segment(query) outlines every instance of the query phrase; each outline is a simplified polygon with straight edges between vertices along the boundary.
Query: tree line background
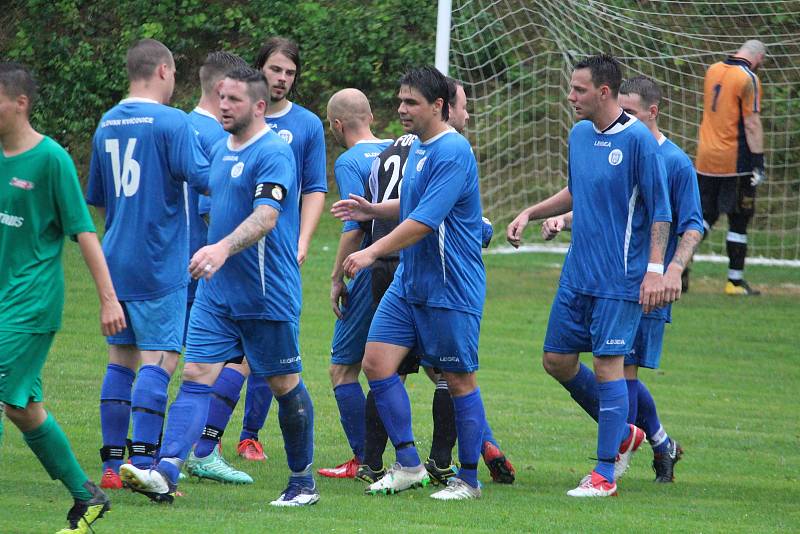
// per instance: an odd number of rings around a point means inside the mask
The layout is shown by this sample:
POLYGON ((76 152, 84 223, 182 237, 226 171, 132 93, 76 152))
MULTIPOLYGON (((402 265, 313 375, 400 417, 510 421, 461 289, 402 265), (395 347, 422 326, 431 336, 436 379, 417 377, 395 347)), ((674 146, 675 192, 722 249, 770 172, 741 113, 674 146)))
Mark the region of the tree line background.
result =
MULTIPOLYGON (((343 87, 357 87, 369 96, 376 120, 375 129, 377 135, 395 136, 401 131, 396 116, 396 82, 408 66, 433 63, 436 21, 436 2, 325 0, 316 2, 275 0, 208 2, 200 0, 135 0, 122 2, 111 0, 13 0, 5 2, 0 17, 0 58, 22 62, 34 69, 40 86, 40 99, 31 116, 34 127, 57 140, 70 151, 82 176, 86 176, 93 133, 102 114, 126 95, 125 53, 130 44, 141 38, 159 39, 173 51, 177 66, 176 90, 171 104, 190 112, 200 95, 198 70, 208 52, 225 49, 252 63, 262 43, 270 36, 279 35, 295 39, 301 47, 302 72, 295 101, 317 113, 324 121, 327 98, 343 87)), ((339 152, 328 150, 331 157, 339 152)))

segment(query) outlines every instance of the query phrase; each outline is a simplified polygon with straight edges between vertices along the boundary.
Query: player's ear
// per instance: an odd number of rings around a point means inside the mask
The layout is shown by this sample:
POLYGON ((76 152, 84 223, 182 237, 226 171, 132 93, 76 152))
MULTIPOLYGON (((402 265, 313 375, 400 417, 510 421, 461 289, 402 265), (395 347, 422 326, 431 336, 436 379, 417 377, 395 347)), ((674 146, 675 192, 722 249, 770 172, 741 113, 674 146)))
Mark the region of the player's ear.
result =
POLYGON ((650 118, 651 120, 655 120, 657 118, 659 111, 657 104, 653 104, 649 106, 649 112, 650 118))
POLYGON ((444 100, 441 98, 436 98, 433 103, 434 111, 438 113, 441 116, 444 104, 444 100))

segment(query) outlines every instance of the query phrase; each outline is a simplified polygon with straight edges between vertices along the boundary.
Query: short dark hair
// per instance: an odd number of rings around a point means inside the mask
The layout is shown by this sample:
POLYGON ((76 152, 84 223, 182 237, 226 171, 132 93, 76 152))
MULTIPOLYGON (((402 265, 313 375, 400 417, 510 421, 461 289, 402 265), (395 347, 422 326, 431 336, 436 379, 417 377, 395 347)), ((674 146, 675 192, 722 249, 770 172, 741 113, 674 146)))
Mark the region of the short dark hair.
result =
POLYGON ((258 52, 255 63, 255 68, 259 70, 263 68, 270 56, 276 53, 281 53, 295 64, 295 75, 291 90, 289 92, 289 96, 293 98, 298 94, 298 84, 302 70, 299 46, 296 42, 290 39, 278 36, 274 36, 267 40, 258 52))
POLYGON ((239 56, 225 51, 216 51, 208 54, 199 71, 199 76, 202 89, 204 93, 209 93, 213 92, 215 84, 226 76, 233 69, 239 67, 247 67, 247 63, 239 56))
POLYGON ((29 102, 28 109, 29 114, 38 95, 38 85, 29 68, 22 64, 17 62, 0 62, 0 85, 8 97, 12 98, 16 98, 22 95, 26 96, 29 102))
POLYGON ((442 120, 446 122, 449 118, 449 107, 451 100, 451 86, 453 96, 455 93, 455 82, 450 83, 447 78, 438 70, 433 66, 428 65, 421 67, 409 70, 400 79, 399 84, 411 87, 419 91, 428 102, 432 103, 439 98, 443 99, 442 114, 442 120))
POLYGON ((269 94, 267 81, 263 73, 259 70, 254 69, 248 66, 237 67, 227 73, 226 77, 232 80, 243 82, 247 85, 247 91, 248 95, 253 102, 260 100, 269 101, 269 94))
POLYGON ((171 52, 163 43, 154 39, 142 39, 133 44, 128 50, 126 56, 126 61, 128 77, 130 81, 144 80, 150 79, 153 75, 157 67, 162 64, 175 64, 171 52))
POLYGON ((645 76, 641 75, 629 79, 622 82, 619 90, 620 94, 628 95, 633 94, 639 95, 643 104, 648 106, 655 105, 660 105, 662 94, 658 85, 651 79, 645 76))
POLYGON ((573 70, 585 69, 589 69, 591 73, 592 82, 595 87, 599 87, 602 85, 608 85, 611 90, 613 96, 617 97, 622 79, 622 71, 621 66, 617 60, 611 55, 607 54, 599 54, 587 58, 579 62, 574 66, 573 70))

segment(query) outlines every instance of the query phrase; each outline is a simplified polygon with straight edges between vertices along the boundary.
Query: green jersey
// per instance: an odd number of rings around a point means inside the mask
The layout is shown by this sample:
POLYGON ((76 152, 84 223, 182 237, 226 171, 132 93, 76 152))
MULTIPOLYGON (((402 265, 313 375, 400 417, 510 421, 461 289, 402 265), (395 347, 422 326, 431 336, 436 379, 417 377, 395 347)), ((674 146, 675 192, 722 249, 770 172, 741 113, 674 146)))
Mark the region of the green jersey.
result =
POLYGON ((57 142, 46 136, 33 149, 8 158, 0 151, 0 331, 40 333, 57 331, 60 325, 64 299, 64 281, 61 259, 64 236, 95 231, 78 181, 76 169, 70 156, 57 142))

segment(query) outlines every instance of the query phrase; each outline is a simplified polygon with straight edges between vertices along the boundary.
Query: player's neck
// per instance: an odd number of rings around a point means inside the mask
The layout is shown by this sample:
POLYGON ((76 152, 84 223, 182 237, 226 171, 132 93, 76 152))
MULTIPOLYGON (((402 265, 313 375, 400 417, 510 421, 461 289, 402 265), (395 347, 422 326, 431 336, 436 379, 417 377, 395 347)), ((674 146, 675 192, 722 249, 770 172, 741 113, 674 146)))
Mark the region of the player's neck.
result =
POLYGON ((623 111, 621 107, 617 104, 616 100, 612 101, 598 109, 598 113, 592 118, 592 122, 598 131, 603 132, 617 120, 623 111))
POLYGON ((237 134, 231 134, 231 146, 235 149, 247 143, 256 135, 267 128, 262 117, 252 120, 247 129, 237 134))
POLYGON ((162 104, 166 104, 163 100, 163 93, 158 88, 154 87, 147 81, 139 81, 130 83, 128 94, 128 98, 140 98, 152 100, 162 104))
POLYGON ((7 157, 15 156, 23 153, 35 147, 42 139, 43 135, 34 130, 28 121, 24 121, 5 135, 0 136, 0 145, 2 145, 3 154, 7 157))
POLYGON ((373 142, 381 140, 375 136, 369 128, 365 128, 351 133, 349 131, 345 131, 345 142, 347 149, 351 148, 360 142, 373 142))
POLYGON ((215 96, 212 98, 207 95, 203 94, 201 98, 196 107, 200 108, 210 113, 216 118, 218 122, 221 122, 221 113, 219 107, 219 98, 215 96))
POLYGON ((446 122, 438 120, 434 120, 429 123, 428 127, 424 130, 417 132, 418 137, 422 143, 427 143, 431 139, 444 132, 448 130, 450 127, 446 122))
POLYGON ((270 101, 266 110, 265 115, 268 116, 277 114, 285 110, 291 103, 288 99, 284 98, 276 102, 270 101))

